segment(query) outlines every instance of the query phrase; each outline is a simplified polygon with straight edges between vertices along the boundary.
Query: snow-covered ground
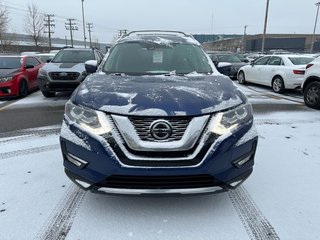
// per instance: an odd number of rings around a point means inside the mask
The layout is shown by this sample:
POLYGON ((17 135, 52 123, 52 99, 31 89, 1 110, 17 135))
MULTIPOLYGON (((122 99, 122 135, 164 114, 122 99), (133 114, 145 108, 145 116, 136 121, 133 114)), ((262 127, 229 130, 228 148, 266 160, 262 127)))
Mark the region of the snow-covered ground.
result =
MULTIPOLYGON (((300 105, 305 111, 301 111, 259 113, 255 115, 257 128, 259 133, 259 140, 254 171, 248 180, 237 190, 215 195, 180 197, 134 197, 99 195, 82 191, 69 181, 63 172, 62 159, 59 146, 59 126, 25 130, 0 135, 0 240, 23 239, 138 239, 202 239, 320 239, 319 225, 320 221, 320 196, 318 184, 320 180, 320 113, 306 107, 295 98, 282 99, 271 93, 259 94, 249 89, 244 89, 253 104, 269 103, 276 104, 300 105)), ((34 104, 34 99, 26 99, 15 103, 15 107, 22 107, 22 104, 34 104)), ((37 94, 30 98, 41 98, 37 94)))

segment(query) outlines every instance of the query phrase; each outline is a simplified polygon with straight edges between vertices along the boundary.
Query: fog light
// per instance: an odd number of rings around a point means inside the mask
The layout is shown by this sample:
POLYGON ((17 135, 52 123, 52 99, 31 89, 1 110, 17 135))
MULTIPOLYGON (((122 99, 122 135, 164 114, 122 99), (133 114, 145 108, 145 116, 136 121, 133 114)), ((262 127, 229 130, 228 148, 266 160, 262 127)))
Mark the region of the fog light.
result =
POLYGON ((79 168, 83 168, 89 163, 69 153, 66 155, 66 159, 70 162, 72 163, 79 168))
POLYGON ((230 184, 231 186, 235 188, 237 186, 241 184, 243 180, 239 180, 239 181, 234 182, 230 184))
POLYGON ((88 188, 92 186, 90 184, 80 180, 76 179, 74 180, 84 188, 88 188))
POLYGON ((248 155, 250 156, 242 157, 234 161, 233 164, 238 168, 239 168, 246 163, 252 158, 252 154, 248 155))

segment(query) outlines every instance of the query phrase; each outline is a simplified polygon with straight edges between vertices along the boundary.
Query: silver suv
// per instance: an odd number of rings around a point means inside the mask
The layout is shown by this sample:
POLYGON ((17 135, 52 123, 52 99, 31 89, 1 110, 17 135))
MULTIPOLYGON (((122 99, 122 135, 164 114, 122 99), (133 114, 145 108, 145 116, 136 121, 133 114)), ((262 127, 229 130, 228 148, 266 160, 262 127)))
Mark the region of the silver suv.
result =
POLYGON ((96 60, 98 64, 102 61, 103 57, 103 53, 96 49, 72 48, 68 48, 59 51, 52 60, 41 68, 38 74, 38 84, 40 89, 42 93, 45 97, 53 97, 55 94, 55 92, 72 91, 84 80, 87 75, 85 68, 84 63, 89 60, 96 60))

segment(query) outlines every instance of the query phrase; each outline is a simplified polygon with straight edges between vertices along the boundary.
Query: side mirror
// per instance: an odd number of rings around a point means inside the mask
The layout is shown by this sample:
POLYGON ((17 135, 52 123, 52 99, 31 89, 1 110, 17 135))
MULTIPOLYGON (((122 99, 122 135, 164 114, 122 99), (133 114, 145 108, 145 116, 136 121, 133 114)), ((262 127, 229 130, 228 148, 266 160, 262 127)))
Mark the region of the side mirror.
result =
POLYGON ((30 65, 28 63, 25 67, 25 69, 30 69, 34 68, 34 65, 30 65))
POLYGON ((214 65, 217 67, 219 63, 218 61, 213 61, 214 65))
POLYGON ((90 74, 91 73, 95 73, 97 70, 98 64, 97 60, 89 60, 85 62, 85 66, 86 72, 90 74))
POLYGON ((255 64, 254 61, 251 61, 250 64, 252 66, 256 65, 255 64))
POLYGON ((47 63, 51 62, 52 58, 50 58, 46 60, 47 63))
POLYGON ((231 66, 232 64, 228 62, 220 62, 215 66, 218 68, 232 67, 231 66))

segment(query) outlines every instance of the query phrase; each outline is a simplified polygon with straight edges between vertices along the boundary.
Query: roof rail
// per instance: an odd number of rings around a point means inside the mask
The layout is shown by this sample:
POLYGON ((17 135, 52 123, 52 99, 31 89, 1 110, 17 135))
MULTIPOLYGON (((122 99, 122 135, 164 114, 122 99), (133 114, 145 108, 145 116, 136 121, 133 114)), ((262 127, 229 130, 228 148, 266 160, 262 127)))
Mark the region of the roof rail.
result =
POLYGON ((132 31, 122 36, 125 37, 131 35, 147 34, 152 35, 154 33, 172 34, 179 34, 186 37, 190 37, 191 36, 181 31, 164 30, 138 30, 136 31, 132 31))

